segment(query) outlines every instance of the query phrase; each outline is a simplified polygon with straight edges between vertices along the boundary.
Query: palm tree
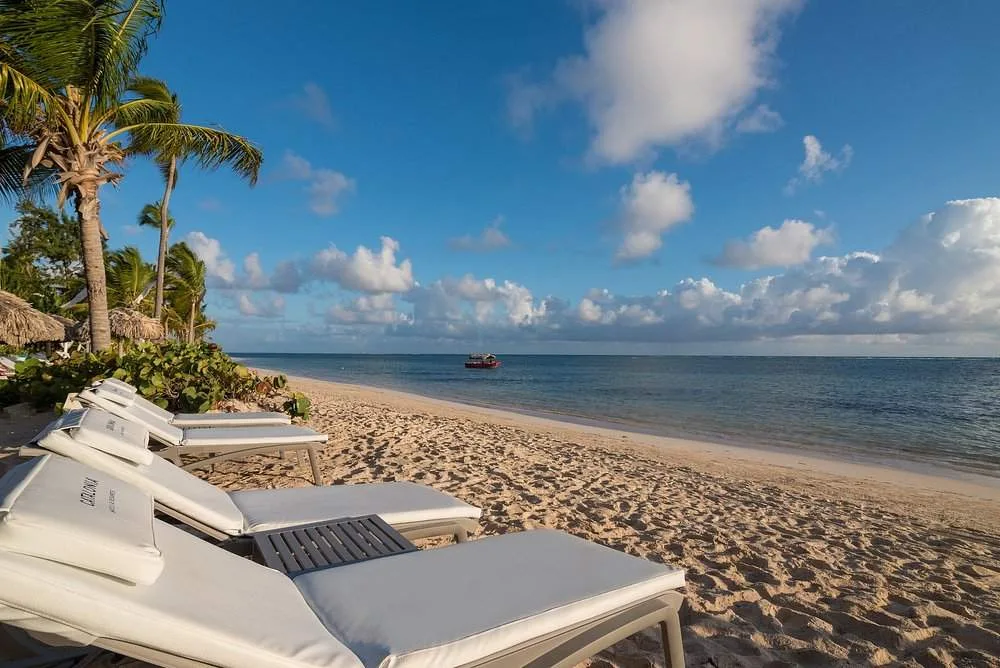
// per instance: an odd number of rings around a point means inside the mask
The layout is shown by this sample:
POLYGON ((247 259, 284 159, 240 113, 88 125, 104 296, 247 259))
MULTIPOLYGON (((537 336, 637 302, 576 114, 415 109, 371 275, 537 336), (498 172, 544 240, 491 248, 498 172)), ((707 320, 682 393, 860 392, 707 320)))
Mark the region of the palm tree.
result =
POLYGON ((133 246, 128 246, 108 253, 107 264, 108 303, 112 307, 120 306, 148 313, 149 307, 143 308, 144 304, 148 304, 147 298, 155 281, 155 269, 152 264, 145 262, 139 250, 133 246))
MULTIPOLYGON (((167 242, 169 232, 175 224, 174 218, 168 214, 165 206, 160 202, 145 204, 138 216, 137 223, 139 227, 153 227, 159 230, 159 244, 156 268, 156 283, 153 316, 157 319, 162 321, 166 264, 167 242)), ((175 161, 171 160, 166 178, 168 183, 176 177, 176 168, 175 161)), ((163 201, 169 201, 169 192, 165 192, 163 201)))
MULTIPOLYGON (((144 219, 145 214, 156 214, 157 220, 155 226, 160 230, 157 262, 156 291, 155 298, 154 317, 161 320, 164 301, 164 289, 169 230, 173 228, 174 220, 169 214, 169 204, 172 191, 176 187, 178 158, 183 157, 166 151, 161 146, 153 147, 152 155, 164 179, 164 193, 159 203, 145 207, 140 215, 139 225, 153 225, 152 220, 144 219)), ((180 123, 181 108, 177 95, 153 81, 139 81, 137 87, 141 86, 149 96, 171 106, 170 122, 180 123)))
POLYGON ((184 338, 190 343, 194 343, 199 327, 199 320, 206 320, 203 313, 203 302, 206 292, 207 269, 205 263, 182 241, 170 247, 166 259, 168 289, 170 308, 173 313, 173 320, 183 322, 184 338))
MULTIPOLYGON (((146 204, 140 212, 136 223, 141 227, 156 227, 159 231, 159 242, 156 269, 156 286, 154 302, 154 317, 161 321, 163 308, 168 236, 175 223, 174 219, 168 212, 167 208, 169 201, 170 195, 176 182, 176 158, 170 157, 167 162, 164 172, 166 187, 163 198, 160 202, 146 204)), ((162 169, 161 160, 159 156, 154 159, 162 169)))
POLYGON ((260 150, 246 139, 220 129, 178 123, 175 105, 167 101, 170 92, 163 82, 135 76, 150 36, 159 29, 164 0, 1 0, 0 5, 0 193, 17 197, 23 187, 50 175, 59 185, 59 206, 72 196, 79 223, 88 293, 92 347, 98 351, 111 345, 98 191, 103 184, 118 182, 124 175, 114 170, 129 156, 136 153, 187 156, 208 169, 227 164, 253 185, 263 160, 260 150))

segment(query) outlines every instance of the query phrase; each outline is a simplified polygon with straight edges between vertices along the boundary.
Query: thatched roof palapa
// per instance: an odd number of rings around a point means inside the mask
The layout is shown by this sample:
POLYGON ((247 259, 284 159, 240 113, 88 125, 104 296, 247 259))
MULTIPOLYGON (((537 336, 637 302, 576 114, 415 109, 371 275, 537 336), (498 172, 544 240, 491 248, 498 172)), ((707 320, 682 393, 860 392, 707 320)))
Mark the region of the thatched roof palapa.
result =
POLYGON ((28 343, 62 341, 66 335, 66 327, 53 317, 34 308, 25 300, 11 293, 0 291, 0 342, 8 345, 22 346, 28 343))
POLYGON ((112 309, 109 313, 109 317, 112 336, 116 338, 135 340, 158 340, 163 338, 164 330, 161 324, 155 319, 132 309, 120 307, 112 309))
POLYGON ((51 317, 62 325, 64 329, 64 334, 61 340, 64 341, 70 341, 79 340, 79 332, 82 324, 70 318, 56 314, 49 314, 51 317))

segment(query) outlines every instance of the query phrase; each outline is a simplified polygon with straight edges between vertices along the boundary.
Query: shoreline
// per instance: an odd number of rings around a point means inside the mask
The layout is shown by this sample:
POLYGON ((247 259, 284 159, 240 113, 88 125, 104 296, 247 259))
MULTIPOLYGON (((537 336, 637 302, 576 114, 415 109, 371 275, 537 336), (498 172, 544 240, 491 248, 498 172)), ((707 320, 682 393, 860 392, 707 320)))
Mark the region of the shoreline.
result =
MULTIPOLYGON (((452 410, 464 411, 512 423, 522 422, 531 425, 598 435, 628 442, 634 446, 658 449, 680 458, 687 457, 702 461, 716 461, 725 457, 727 465, 740 464, 756 467, 772 467, 792 471, 892 485, 920 491, 921 495, 936 492, 959 495, 990 502, 1000 502, 1000 478, 974 474, 946 467, 934 472, 929 470, 933 465, 907 460, 888 463, 849 457, 842 459, 821 455, 805 447, 800 450, 777 446, 771 447, 734 442, 726 443, 668 436, 631 429, 624 425, 542 411, 530 411, 507 407, 491 406, 430 396, 404 390, 285 374, 292 384, 320 383, 342 391, 369 391, 410 401, 421 401, 452 410)), ((279 370, 256 368, 261 372, 274 374, 283 372, 279 370)))

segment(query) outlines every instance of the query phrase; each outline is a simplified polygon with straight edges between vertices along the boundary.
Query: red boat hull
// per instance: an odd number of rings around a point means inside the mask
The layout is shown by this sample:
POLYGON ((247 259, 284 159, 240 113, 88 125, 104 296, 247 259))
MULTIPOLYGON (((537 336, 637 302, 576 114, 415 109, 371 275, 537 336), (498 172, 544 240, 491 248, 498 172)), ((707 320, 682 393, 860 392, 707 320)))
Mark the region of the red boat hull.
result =
POLYGON ((482 369, 492 369, 497 368, 502 365, 500 361, 494 361, 490 362, 465 362, 465 368, 482 369))

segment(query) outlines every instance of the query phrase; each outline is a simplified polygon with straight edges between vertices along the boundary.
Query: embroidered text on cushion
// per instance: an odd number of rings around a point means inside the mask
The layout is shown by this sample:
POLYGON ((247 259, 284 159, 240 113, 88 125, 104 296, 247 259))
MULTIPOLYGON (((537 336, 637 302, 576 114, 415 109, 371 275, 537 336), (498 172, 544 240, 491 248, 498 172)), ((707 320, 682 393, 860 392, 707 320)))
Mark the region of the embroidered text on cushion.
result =
POLYGON ((156 581, 163 568, 162 556, 155 543, 153 531, 153 498, 135 487, 71 460, 52 455, 45 455, 18 466, 5 476, 0 491, 0 550, 29 555, 104 574, 135 584, 147 585, 156 581))

